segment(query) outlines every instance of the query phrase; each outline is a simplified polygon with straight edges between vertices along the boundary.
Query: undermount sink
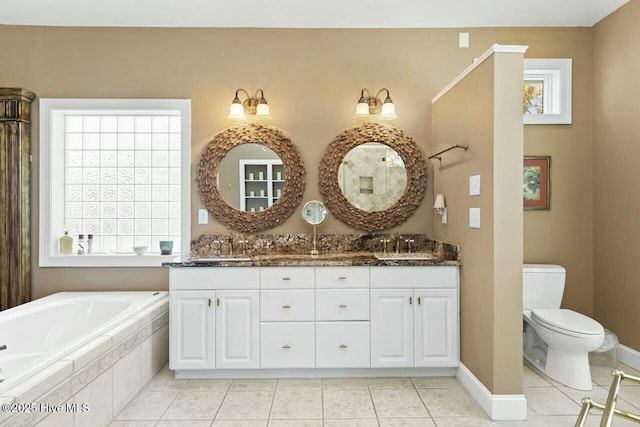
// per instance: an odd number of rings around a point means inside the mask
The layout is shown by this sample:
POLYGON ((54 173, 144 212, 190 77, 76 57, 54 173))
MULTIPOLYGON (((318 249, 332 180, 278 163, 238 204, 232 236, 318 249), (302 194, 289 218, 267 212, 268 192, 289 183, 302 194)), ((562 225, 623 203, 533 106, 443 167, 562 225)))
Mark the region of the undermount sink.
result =
POLYGON ((226 262, 233 261, 237 262, 246 261, 250 261, 252 257, 246 256, 217 256, 219 257, 196 258, 191 258, 189 262, 196 262, 194 263, 203 262, 226 262))
POLYGON ((397 261, 404 260, 433 260, 438 258, 434 254, 428 253, 374 253, 375 258, 379 260, 393 260, 397 261))

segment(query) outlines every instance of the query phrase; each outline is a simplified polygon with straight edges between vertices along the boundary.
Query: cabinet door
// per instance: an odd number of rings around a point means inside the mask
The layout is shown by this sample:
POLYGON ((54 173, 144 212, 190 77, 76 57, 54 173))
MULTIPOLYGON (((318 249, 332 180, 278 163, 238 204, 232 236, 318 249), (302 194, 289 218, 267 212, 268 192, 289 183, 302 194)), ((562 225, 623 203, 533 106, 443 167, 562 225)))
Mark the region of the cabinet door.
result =
POLYGON ((242 369, 259 367, 258 355, 259 337, 259 310, 258 306, 259 296, 257 289, 256 291, 217 291, 216 296, 216 368, 221 369, 237 368, 242 369))
POLYGON ((171 291, 170 296, 170 369, 174 370, 187 369, 213 369, 215 365, 215 341, 214 337, 215 327, 215 310, 213 302, 215 298, 215 291, 171 291))
POLYGON ((457 293, 456 289, 424 289, 415 291, 414 299, 415 329, 415 366, 446 367, 458 366, 458 314, 457 293))
POLYGON ((414 362, 413 339, 413 289, 401 289, 385 290, 377 289, 371 291, 371 367, 402 367, 413 366, 414 362))

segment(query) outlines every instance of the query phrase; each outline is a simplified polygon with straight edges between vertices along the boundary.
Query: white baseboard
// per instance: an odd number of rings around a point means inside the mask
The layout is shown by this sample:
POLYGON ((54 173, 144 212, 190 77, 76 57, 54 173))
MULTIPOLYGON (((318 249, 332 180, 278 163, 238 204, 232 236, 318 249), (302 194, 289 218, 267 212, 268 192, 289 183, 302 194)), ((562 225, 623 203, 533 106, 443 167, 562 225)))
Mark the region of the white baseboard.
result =
POLYGON ((494 395, 486 388, 464 364, 460 363, 456 376, 460 382, 471 395, 472 397, 487 414, 493 420, 526 420, 527 416, 527 403, 524 395, 494 395))
MULTIPOLYGON (((616 355, 618 362, 625 364, 631 367, 636 370, 640 371, 640 352, 621 344, 618 344, 616 350, 616 355)), ((614 356, 610 350, 609 355, 614 356)))

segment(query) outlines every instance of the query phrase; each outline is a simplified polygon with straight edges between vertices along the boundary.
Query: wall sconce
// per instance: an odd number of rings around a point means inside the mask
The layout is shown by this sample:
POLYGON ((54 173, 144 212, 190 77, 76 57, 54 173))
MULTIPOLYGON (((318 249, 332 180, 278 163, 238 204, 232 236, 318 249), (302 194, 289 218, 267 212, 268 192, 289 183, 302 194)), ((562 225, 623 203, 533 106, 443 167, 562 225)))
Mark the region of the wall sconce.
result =
POLYGON ((375 96, 371 96, 370 92, 366 88, 362 88, 361 95, 357 105, 354 118, 361 119, 370 117, 370 115, 380 113, 380 118, 383 120, 393 120, 397 118, 394 105, 389 93, 389 90, 385 88, 380 89, 375 96), (383 103, 378 96, 384 91, 386 91, 386 97, 383 103))
POLYGON ((262 89, 258 89, 254 97, 251 97, 247 91, 241 88, 236 90, 234 98, 230 107, 228 119, 235 120, 245 120, 246 118, 245 114, 254 115, 256 119, 265 120, 272 119, 269 108, 262 89), (239 100, 239 92, 243 92, 247 98, 242 102, 239 100))
POLYGON ((444 195, 442 194, 437 194, 436 197, 433 208, 440 216, 441 214, 441 220, 442 224, 447 224, 447 209, 445 203, 444 195))

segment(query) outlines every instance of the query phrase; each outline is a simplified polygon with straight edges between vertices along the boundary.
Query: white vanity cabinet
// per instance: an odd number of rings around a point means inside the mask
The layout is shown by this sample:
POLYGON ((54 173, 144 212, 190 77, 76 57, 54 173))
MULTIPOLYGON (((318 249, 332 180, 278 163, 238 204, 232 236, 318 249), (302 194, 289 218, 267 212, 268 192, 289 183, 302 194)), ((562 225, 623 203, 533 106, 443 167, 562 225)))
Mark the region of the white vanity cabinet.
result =
POLYGON ((259 368, 258 354, 259 346, 259 306, 258 301, 259 295, 257 290, 225 290, 216 292, 216 326, 215 330, 216 354, 216 369, 238 369, 259 368))
MULTIPOLYGON (((459 357, 459 339, 458 266, 300 266, 296 267, 172 267, 170 275, 170 368, 179 372, 182 378, 199 378, 234 375, 259 376, 267 375, 254 370, 296 369, 308 376, 314 376, 313 368, 351 370, 342 374, 362 375, 367 372, 355 368, 407 368, 416 370, 410 374, 422 374, 416 368, 447 368, 457 368, 459 357)), ((395 375, 392 369, 384 374, 395 375)))
POLYGON ((215 301, 215 290, 178 290, 171 292, 170 305, 170 332, 173 337, 170 348, 170 369, 176 370, 187 369, 213 369, 215 365, 215 311, 213 301, 215 301))
POLYGON ((457 367, 459 358, 459 336, 458 271, 456 267, 433 266, 424 271, 417 267, 371 267, 371 367, 457 367))

